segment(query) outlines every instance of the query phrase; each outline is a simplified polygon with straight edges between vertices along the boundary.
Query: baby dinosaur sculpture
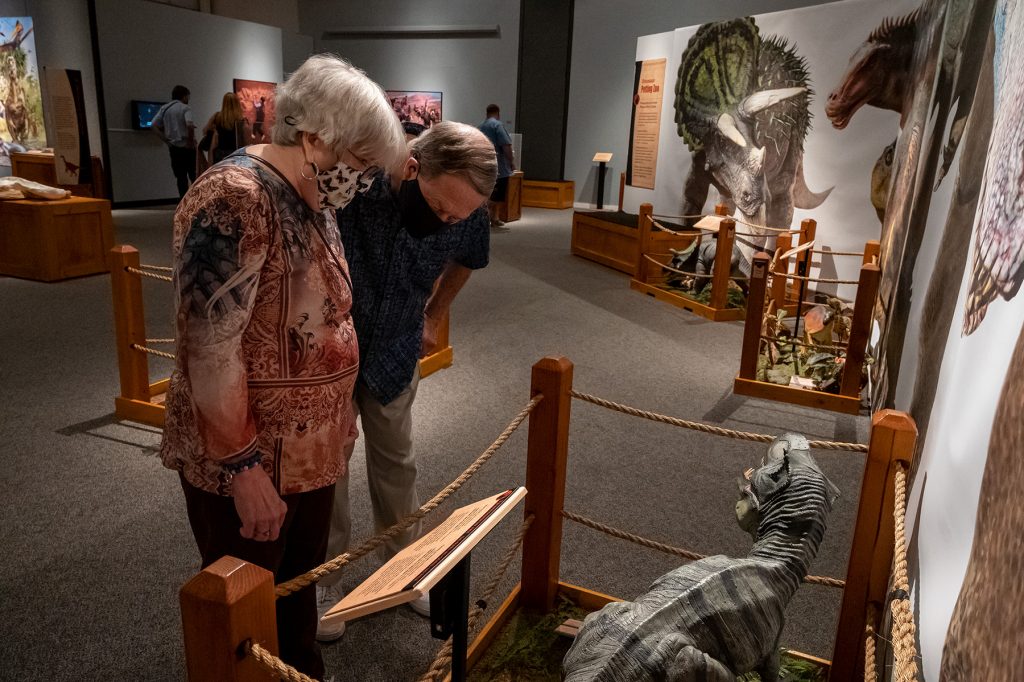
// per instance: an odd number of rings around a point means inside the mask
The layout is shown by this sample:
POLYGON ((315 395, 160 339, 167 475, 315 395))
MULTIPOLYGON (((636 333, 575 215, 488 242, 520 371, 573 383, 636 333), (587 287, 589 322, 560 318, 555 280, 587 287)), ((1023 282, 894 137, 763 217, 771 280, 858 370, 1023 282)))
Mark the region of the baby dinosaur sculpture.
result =
POLYGON ((739 526, 752 534, 755 543, 747 558, 709 557, 683 566, 655 580, 648 592, 633 602, 612 603, 587 617, 562 664, 565 682, 732 681, 739 675, 756 670, 764 681, 777 679, 779 670, 779 637, 783 628, 785 608, 807 573, 824 534, 827 518, 838 492, 811 457, 807 438, 790 432, 773 441, 761 466, 740 480, 741 496, 735 507, 739 526))

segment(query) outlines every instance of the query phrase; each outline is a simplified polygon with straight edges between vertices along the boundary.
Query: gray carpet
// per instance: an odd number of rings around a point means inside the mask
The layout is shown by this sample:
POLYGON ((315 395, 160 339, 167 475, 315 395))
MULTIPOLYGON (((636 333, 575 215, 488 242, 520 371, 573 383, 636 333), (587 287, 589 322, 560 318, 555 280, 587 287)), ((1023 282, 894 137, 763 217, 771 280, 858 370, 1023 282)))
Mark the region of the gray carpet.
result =
MULTIPOLYGON (((37 680, 129 679, 174 680, 184 678, 177 590, 199 567, 176 475, 162 467, 155 454, 160 436, 157 429, 115 420, 111 411, 118 384, 108 277, 100 276, 49 284, 0 277, 0 427, 3 522, 0 526, 0 628, 2 679, 37 680)), ((574 362, 577 389, 657 411, 759 432, 800 431, 814 437, 865 441, 868 420, 731 395, 743 329, 739 323, 711 323, 630 290, 626 276, 568 254, 571 212, 527 209, 509 233, 493 234, 491 266, 475 274, 453 308, 454 366, 422 382, 415 410, 421 494, 425 499, 452 479, 489 444, 528 399, 530 365, 545 354, 564 354, 574 362)), ((620 527, 703 553, 745 554, 750 542, 734 522, 735 477, 762 457, 763 446, 713 437, 627 417, 578 402, 573 404, 567 508, 620 527)), ((328 669, 339 680, 413 680, 428 666, 439 643, 430 639, 427 622, 403 607, 353 623, 343 639, 324 648, 328 669)), ((563 544, 562 580, 626 598, 643 591, 652 579, 676 566, 674 559, 568 524, 563 544)), ((814 571, 843 578, 864 456, 821 452, 818 460, 843 493, 814 571)), ((784 645, 829 658, 839 603, 838 591, 805 585, 791 604, 784 645)), ((145 263, 168 264, 171 213, 167 210, 115 211, 117 240, 139 247, 145 263)), ((459 505, 524 481, 525 428, 452 501, 459 505)), ((473 553, 474 599, 513 534, 515 523, 505 523, 473 553)), ((164 283, 144 280, 149 336, 172 336, 169 291, 164 283)), ((357 450, 351 480, 355 538, 371 533, 365 475, 357 450)), ((343 584, 355 586, 377 566, 369 557, 348 570, 343 584)), ((169 362, 152 359, 153 379, 167 374, 169 362)), ((510 574, 498 590, 501 597, 515 584, 510 574)))

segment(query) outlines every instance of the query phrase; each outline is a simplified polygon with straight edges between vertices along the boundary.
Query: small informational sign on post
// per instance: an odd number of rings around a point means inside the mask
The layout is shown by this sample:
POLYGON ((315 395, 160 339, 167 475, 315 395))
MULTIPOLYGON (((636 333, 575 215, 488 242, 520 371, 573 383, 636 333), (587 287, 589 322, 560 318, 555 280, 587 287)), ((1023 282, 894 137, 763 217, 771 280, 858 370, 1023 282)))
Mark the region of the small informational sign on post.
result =
POLYGON ((328 622, 336 620, 349 620, 412 601, 426 594, 488 534, 526 495, 526 488, 519 487, 457 509, 442 523, 391 559, 326 613, 324 617, 328 622))
POLYGON ((629 155, 627 162, 627 185, 649 189, 654 189, 660 136, 660 126, 666 66, 667 59, 661 58, 637 62, 635 79, 629 155))

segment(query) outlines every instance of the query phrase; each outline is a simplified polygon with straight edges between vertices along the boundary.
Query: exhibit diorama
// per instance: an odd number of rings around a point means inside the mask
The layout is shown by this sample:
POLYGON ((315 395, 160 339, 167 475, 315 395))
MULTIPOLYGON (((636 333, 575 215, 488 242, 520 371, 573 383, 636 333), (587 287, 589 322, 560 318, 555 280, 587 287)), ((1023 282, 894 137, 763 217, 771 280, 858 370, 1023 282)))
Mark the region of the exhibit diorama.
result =
MULTIPOLYGON (((0 368, 7 560, 0 566, 5 679, 376 680, 1022 680, 1024 516, 1015 495, 1024 485, 1024 302, 1017 295, 1024 279, 1024 0, 801 0, 619 3, 612 0, 394 0, 377 4, 340 0, 0 0, 0 309, 5 310, 0 368), (368 267, 343 244, 345 205, 380 191, 404 211, 415 186, 428 238, 484 228, 483 261, 473 272, 450 252, 421 294, 408 410, 416 510, 391 525, 374 521, 379 503, 365 409, 346 474, 352 529, 347 551, 296 571, 224 557, 202 566, 186 474, 164 468, 169 441, 204 420, 183 381, 184 357, 203 367, 182 337, 181 287, 187 271, 178 231, 204 179, 282 142, 287 126, 313 148, 288 98, 290 76, 322 52, 344 58, 374 82, 387 125, 433 140, 457 120, 494 146, 502 190, 455 219, 427 199, 420 180, 336 149, 338 179, 356 179, 344 203, 305 150, 320 210, 302 208, 337 234, 319 237, 344 277, 328 284, 270 261, 211 286, 206 315, 245 277, 293 277, 317 289, 325 325, 337 327, 332 288, 338 285, 351 302, 390 295, 375 313, 398 315, 404 290, 383 278, 362 295, 348 272, 368 267), (317 608, 318 669, 288 650, 281 601, 321 599, 328 577, 338 580, 339 599, 317 608), (430 315, 455 265, 467 271, 437 320, 430 315), (193 127, 179 143, 168 112, 177 107, 193 127)), ((297 395, 270 465, 258 451, 224 464, 213 497, 231 498, 233 477, 264 468, 282 506, 284 442, 319 442, 316 388, 297 395)), ((241 386, 222 386, 213 404, 240 390, 260 429, 274 420, 265 382, 263 359, 243 358, 241 386)), ((380 231, 379 251, 417 276, 433 268, 414 226, 380 231)), ((204 278, 240 261, 243 248, 227 227, 200 225, 212 235, 204 278)), ((279 342, 304 356, 321 353, 304 312, 279 342)), ((362 330, 355 348, 352 386, 370 387, 362 330)), ((284 229, 268 232, 284 249, 310 259, 304 240, 284 229)), ((267 323, 250 309, 238 329, 267 323)), ((351 386, 330 414, 354 405, 351 386)))

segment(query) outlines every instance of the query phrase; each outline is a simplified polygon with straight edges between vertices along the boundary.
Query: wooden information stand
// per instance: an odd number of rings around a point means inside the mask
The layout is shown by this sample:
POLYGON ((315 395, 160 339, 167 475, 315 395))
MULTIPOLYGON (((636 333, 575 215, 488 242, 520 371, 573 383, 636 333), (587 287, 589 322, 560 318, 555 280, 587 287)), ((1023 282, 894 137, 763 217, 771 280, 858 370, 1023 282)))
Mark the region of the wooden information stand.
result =
POLYGON ((521 219, 523 175, 522 171, 515 171, 508 179, 508 186, 505 201, 497 204, 497 215, 500 220, 507 223, 516 221, 521 219))
POLYGON ((0 274, 50 282, 69 278, 108 272, 107 258, 114 241, 110 205, 107 200, 72 196, 66 199, 54 201, 30 200, 12 200, 0 201, 0 274))

